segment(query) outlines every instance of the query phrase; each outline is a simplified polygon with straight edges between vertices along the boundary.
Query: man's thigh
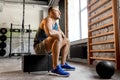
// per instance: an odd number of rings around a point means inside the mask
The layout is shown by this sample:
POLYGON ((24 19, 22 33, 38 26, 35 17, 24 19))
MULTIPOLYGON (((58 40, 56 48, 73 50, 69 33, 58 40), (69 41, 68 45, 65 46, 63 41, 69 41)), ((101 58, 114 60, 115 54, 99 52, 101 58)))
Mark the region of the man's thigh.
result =
POLYGON ((52 47, 53 44, 56 39, 52 37, 47 37, 45 40, 45 44, 47 51, 51 51, 52 47))
POLYGON ((45 41, 43 39, 43 41, 37 44, 34 48, 34 49, 36 53, 36 54, 40 55, 44 55, 48 53, 45 46, 45 41))

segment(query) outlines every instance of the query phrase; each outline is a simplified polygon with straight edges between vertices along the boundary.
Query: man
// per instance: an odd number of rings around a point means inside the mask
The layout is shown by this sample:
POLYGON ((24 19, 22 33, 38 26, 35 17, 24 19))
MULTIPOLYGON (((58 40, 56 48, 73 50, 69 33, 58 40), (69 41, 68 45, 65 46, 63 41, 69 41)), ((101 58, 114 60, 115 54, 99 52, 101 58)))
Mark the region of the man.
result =
POLYGON ((44 55, 46 53, 52 52, 52 57, 53 69, 50 71, 54 74, 56 74, 62 76, 68 76, 70 75, 69 72, 64 71, 63 69, 75 70, 75 67, 72 67, 66 63, 66 58, 69 52, 69 49, 70 45, 69 41, 65 36, 63 32, 61 31, 60 27, 56 21, 59 19, 60 19, 60 15, 61 13, 58 8, 59 7, 50 7, 48 10, 48 16, 41 21, 39 28, 36 34, 36 36, 34 40, 34 47, 36 54, 42 55, 42 54, 44 55), (60 66, 58 63, 60 51, 61 51, 61 55, 62 57, 60 66))

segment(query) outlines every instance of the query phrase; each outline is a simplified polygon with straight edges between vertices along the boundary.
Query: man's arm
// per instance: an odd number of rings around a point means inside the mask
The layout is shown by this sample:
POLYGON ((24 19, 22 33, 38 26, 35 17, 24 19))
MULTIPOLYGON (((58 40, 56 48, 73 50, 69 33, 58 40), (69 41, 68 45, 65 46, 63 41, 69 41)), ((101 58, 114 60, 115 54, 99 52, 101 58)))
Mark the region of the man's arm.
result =
POLYGON ((60 25, 59 28, 58 28, 60 33, 61 33, 62 38, 64 39, 66 37, 62 30, 60 29, 60 25))
POLYGON ((52 37, 59 38, 60 38, 60 32, 52 29, 53 24, 52 26, 53 22, 51 18, 47 18, 44 23, 44 29, 47 35, 52 37))

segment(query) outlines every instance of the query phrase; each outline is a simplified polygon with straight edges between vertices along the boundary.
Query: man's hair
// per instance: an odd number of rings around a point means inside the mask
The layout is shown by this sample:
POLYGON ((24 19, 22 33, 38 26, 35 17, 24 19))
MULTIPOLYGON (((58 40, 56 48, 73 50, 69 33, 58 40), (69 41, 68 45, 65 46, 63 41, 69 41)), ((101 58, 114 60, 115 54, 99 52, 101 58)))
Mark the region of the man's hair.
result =
POLYGON ((48 12, 49 14, 50 12, 53 8, 54 7, 49 7, 48 12))

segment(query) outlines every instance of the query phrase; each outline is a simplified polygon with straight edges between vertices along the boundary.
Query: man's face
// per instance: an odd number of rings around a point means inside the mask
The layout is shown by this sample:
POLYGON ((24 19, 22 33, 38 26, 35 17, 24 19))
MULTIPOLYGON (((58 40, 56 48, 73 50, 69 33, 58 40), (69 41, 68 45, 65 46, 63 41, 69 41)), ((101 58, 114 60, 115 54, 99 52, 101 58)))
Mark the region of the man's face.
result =
POLYGON ((56 19, 60 19, 60 17, 61 13, 59 9, 53 9, 52 11, 54 16, 56 19))

